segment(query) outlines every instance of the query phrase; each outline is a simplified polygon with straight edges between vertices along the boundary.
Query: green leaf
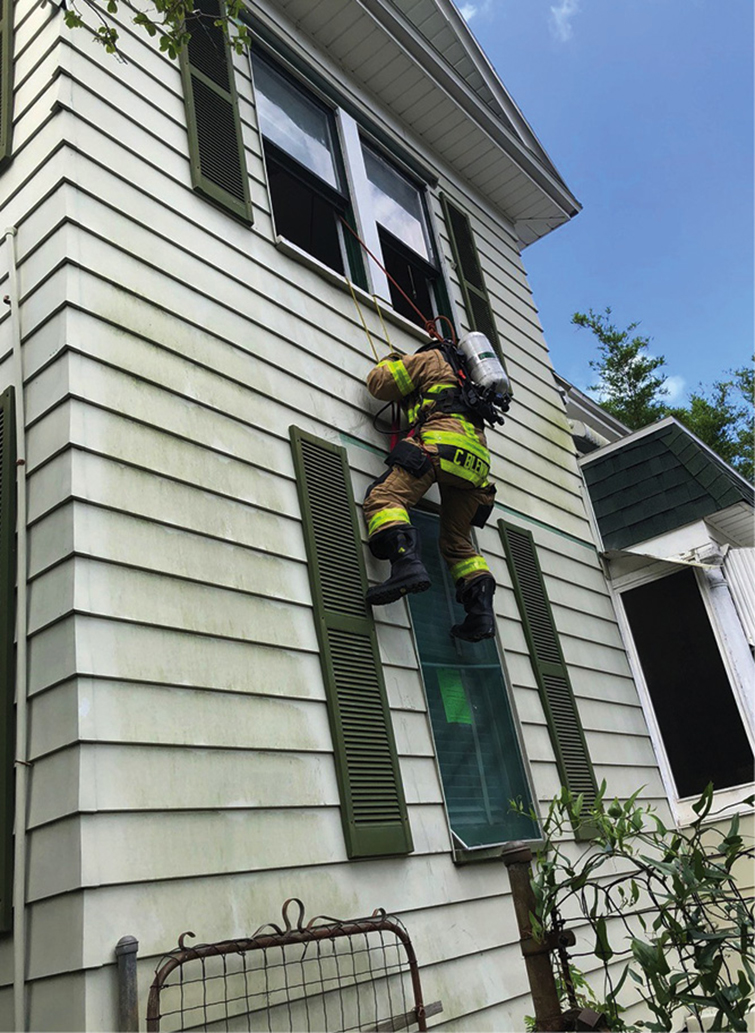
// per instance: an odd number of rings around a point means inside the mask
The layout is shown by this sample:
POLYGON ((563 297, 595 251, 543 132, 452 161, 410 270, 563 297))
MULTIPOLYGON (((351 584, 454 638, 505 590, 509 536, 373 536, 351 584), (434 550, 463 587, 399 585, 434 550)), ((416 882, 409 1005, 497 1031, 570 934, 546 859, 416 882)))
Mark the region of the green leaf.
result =
POLYGON ((604 962, 608 962, 613 957, 614 953, 609 943, 608 938, 605 917, 601 916, 598 921, 596 927, 596 946, 594 952, 595 956, 604 962))
POLYGON ((711 808, 713 799, 713 783, 709 782, 705 788, 700 798, 696 803, 692 804, 692 808, 698 816, 698 822, 702 820, 709 812, 711 808))

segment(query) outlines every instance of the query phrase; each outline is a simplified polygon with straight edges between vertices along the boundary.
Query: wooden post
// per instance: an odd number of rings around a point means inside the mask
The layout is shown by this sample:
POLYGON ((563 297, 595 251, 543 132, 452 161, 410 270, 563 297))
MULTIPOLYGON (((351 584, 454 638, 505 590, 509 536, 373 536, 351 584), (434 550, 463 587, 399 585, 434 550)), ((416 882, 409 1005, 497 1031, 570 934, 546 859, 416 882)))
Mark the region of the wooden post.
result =
POLYGON ((138 947, 138 940, 132 936, 124 936, 118 942, 115 948, 117 963, 118 997, 118 1033, 138 1033, 139 1025, 137 970, 136 966, 138 947))
POLYGON ((560 1031, 564 1029, 564 1021, 551 962, 549 945, 536 942, 533 936, 529 915, 536 911, 536 899, 530 883, 532 852, 528 846, 522 843, 514 843, 501 853, 508 870, 516 916, 520 934, 520 944, 526 967, 534 1006, 537 1031, 560 1031))

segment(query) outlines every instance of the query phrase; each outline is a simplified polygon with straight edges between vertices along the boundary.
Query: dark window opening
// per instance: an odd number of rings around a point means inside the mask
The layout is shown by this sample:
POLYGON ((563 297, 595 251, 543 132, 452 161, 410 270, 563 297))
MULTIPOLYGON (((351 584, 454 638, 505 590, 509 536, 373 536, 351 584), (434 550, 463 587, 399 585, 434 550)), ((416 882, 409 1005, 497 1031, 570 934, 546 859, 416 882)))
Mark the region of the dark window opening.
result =
POLYGON ((420 316, 396 287, 394 283, 389 279, 392 308, 397 312, 424 328, 425 319, 433 318, 438 308, 434 297, 433 282, 437 277, 437 272, 428 264, 423 262, 387 231, 380 229, 379 236, 386 270, 415 305, 424 318, 420 316))
POLYGON ((693 570, 686 570, 624 592, 622 597, 632 634, 679 795, 683 798, 699 794, 710 781, 717 790, 753 782, 753 755, 693 570))
POLYGON ((436 749, 451 829, 465 847, 493 846, 514 840, 538 838, 541 832, 531 819, 511 812, 510 800, 520 798, 528 807, 532 801, 495 640, 471 644, 450 637, 449 627, 464 618, 464 610, 455 600, 455 589, 438 549, 439 520, 434 515, 415 511, 411 516, 422 537, 423 558, 433 584, 427 592, 410 597, 411 615, 419 652, 436 749))
POLYGON ((335 206, 321 194, 287 169, 271 154, 273 148, 268 147, 266 151, 268 175, 276 232, 339 273, 344 274, 344 262, 335 206))

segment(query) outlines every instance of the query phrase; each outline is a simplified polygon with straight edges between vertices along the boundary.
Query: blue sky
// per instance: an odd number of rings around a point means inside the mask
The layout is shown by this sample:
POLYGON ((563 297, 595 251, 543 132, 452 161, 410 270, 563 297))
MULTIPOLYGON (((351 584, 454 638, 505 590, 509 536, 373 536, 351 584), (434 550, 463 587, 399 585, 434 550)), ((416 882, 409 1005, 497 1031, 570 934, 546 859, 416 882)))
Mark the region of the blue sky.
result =
POLYGON ((569 324, 572 311, 611 307, 617 326, 640 320, 638 332, 652 337, 651 353, 665 355, 673 400, 751 360, 753 335, 753 0, 456 0, 492 64, 584 209, 574 220, 524 251, 524 260, 556 369, 582 389, 595 380, 587 361, 596 355, 592 334, 569 324))

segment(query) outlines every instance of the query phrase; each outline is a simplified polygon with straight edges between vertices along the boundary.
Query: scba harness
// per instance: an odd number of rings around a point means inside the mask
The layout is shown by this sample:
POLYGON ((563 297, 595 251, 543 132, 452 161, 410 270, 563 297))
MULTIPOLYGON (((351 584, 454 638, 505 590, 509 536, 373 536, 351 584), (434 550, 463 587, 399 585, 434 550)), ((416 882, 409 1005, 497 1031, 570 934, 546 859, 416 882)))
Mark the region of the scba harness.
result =
POLYGON ((509 394, 496 390, 495 386, 481 386, 475 383, 468 368, 465 356, 452 341, 445 339, 441 341, 432 341, 419 350, 438 349, 455 373, 458 383, 453 385, 440 385, 430 390, 420 405, 418 420, 420 425, 433 411, 451 415, 460 415, 469 417, 493 428, 498 424, 504 424, 504 415, 510 408, 511 399, 509 394))

